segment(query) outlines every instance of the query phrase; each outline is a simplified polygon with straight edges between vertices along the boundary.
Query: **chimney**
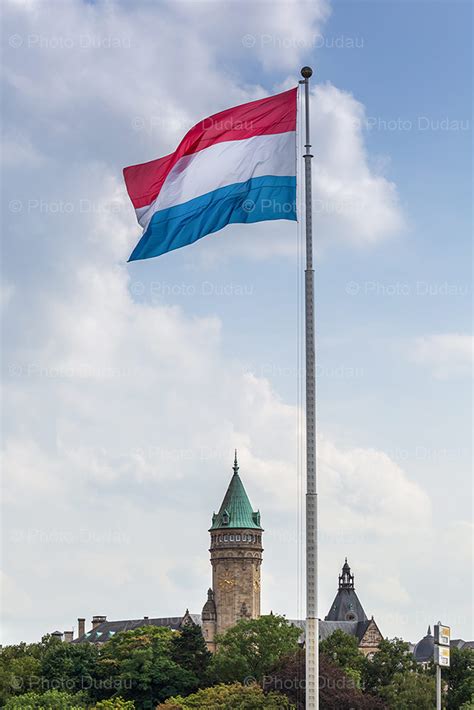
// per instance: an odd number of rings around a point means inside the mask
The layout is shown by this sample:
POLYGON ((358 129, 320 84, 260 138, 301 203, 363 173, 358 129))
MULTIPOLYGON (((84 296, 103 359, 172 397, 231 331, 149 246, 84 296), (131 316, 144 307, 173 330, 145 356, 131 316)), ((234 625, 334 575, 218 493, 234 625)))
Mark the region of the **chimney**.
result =
POLYGON ((63 636, 64 641, 65 643, 69 643, 73 641, 73 631, 64 631, 63 636))
POLYGON ((107 616, 98 615, 94 615, 92 618, 92 628, 93 630, 98 626, 106 621, 107 616))
POLYGON ((85 618, 78 618, 78 637, 80 637, 84 635, 85 633, 85 618))

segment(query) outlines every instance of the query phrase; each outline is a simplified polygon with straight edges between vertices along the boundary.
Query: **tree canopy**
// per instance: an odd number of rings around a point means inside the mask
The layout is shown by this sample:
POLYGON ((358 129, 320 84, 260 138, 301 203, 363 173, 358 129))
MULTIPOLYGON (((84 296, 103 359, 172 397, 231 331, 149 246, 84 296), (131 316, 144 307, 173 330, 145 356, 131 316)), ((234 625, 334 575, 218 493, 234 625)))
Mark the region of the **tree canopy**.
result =
POLYGON ((261 687, 254 683, 247 685, 235 683, 229 685, 221 684, 200 691, 186 697, 175 697, 158 706, 156 710, 292 710, 296 707, 291 704, 285 696, 277 692, 264 693, 261 687))
POLYGON ((434 678, 426 674, 411 672, 395 673, 390 683, 384 686, 380 692, 382 698, 387 701, 390 710, 426 710, 432 710, 436 705, 436 691, 434 678))
POLYGON ((183 627, 183 629, 173 637, 171 645, 171 657, 173 661, 183 668, 193 673, 197 679, 199 686, 207 683, 209 667, 211 661, 212 655, 209 651, 205 642, 200 626, 194 624, 190 624, 183 627))
MULTIPOLYGON (((7 646, 0 652, 0 706, 8 710, 145 710, 154 710, 157 706, 166 710, 280 710, 304 707, 305 685, 305 652, 298 643, 300 632, 282 616, 269 615, 254 619, 241 620, 218 639, 218 651, 211 658, 199 626, 192 624, 178 632, 165 627, 146 626, 114 635, 103 645, 64 643, 50 636, 44 637, 40 643, 7 646)), ((321 710, 431 710, 434 702, 434 666, 425 669, 415 662, 408 645, 399 639, 383 641, 370 661, 360 653, 356 639, 339 630, 320 644, 320 686, 321 710)), ((443 669, 443 685, 446 710, 474 710, 474 650, 452 648, 450 669, 443 669)))
POLYGON ((27 693, 9 698, 4 706, 4 710, 30 710, 34 709, 57 710, 84 710, 85 706, 83 698, 72 695, 66 692, 62 692, 55 690, 50 690, 43 693, 40 693, 31 691, 27 693))
MULTIPOLYGON (((382 710, 385 706, 381 700, 369 694, 365 694, 357 688, 356 682, 349 676, 331 659, 321 653, 320 658, 320 674, 319 679, 320 701, 321 708, 325 710, 382 710)), ((305 649, 298 649, 298 651, 280 659, 273 669, 264 679, 264 689, 284 692, 292 703, 299 708, 304 707, 305 687, 305 649)))
POLYGON ((419 669, 408 644, 400 639, 395 639, 391 641, 384 639, 380 643, 377 651, 371 660, 364 663, 362 671, 362 684, 364 689, 376 694, 380 694, 381 689, 391 684, 394 678, 395 674, 408 672, 412 671, 416 673, 419 669))
POLYGON ((338 628, 334 633, 320 643, 320 654, 324 655, 334 663, 343 669, 348 676, 352 678, 359 687, 361 675, 366 660, 359 650, 356 637, 348 634, 338 628))
POLYGON ((284 616, 268 615, 255 619, 244 619, 240 621, 223 635, 217 638, 219 648, 212 658, 211 669, 212 677, 218 682, 242 682, 261 681, 281 656, 296 651, 301 630, 288 623, 284 616))
POLYGON ((447 684, 447 689, 446 706, 447 710, 456 710, 466 703, 471 703, 474 707, 474 650, 470 648, 459 649, 455 647, 451 649, 450 667, 443 671, 443 679, 447 684))
POLYGON ((198 685, 199 681, 195 674, 189 670, 180 666, 172 658, 174 632, 166 627, 145 626, 131 631, 117 633, 101 650, 99 668, 103 681, 110 680, 116 693, 127 699, 133 699, 143 707, 154 707, 157 703, 175 694, 192 692, 198 685))

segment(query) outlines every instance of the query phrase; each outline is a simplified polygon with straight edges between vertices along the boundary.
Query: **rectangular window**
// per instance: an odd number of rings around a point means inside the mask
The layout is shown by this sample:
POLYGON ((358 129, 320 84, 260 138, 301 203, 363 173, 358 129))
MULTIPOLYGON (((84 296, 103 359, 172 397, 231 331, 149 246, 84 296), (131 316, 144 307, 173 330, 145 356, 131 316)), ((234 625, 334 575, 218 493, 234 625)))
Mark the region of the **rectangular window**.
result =
POLYGON ((240 542, 241 538, 241 537, 240 535, 236 535, 236 541, 239 542, 240 542))
POLYGON ((230 541, 234 541, 234 535, 230 535, 230 541))
POLYGON ((224 535, 224 541, 227 542, 228 540, 228 535, 224 535))

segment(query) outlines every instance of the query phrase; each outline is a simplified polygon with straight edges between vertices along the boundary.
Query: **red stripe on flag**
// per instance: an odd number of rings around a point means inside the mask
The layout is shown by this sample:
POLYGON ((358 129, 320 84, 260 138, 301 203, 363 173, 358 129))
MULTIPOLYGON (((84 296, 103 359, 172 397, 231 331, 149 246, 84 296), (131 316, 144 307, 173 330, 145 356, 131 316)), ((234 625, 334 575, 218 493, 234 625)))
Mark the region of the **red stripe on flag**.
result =
POLYGON ((298 89, 294 88, 286 92, 231 108, 204 119, 193 127, 185 136, 174 153, 149 162, 125 168, 123 172, 128 193, 135 208, 148 206, 156 199, 169 172, 180 158, 197 152, 219 142, 241 140, 255 136, 275 134, 296 130, 296 93, 298 89))

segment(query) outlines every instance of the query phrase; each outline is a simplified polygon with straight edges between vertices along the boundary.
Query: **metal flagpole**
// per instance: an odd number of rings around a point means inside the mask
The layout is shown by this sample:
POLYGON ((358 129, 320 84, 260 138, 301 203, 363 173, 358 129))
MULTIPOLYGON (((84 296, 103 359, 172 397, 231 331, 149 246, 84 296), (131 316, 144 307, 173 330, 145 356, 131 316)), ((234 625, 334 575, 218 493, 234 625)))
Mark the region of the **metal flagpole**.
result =
POLYGON ((313 73, 311 67, 303 67, 301 71, 303 79, 305 102, 305 152, 303 156, 305 172, 305 224, 306 246, 305 291, 305 327, 306 411, 306 632, 305 636, 306 658, 306 710, 319 710, 319 642, 317 589, 318 565, 317 513, 316 444, 315 351, 314 308, 314 279, 312 233, 312 202, 311 165, 309 111, 309 80, 313 73))

